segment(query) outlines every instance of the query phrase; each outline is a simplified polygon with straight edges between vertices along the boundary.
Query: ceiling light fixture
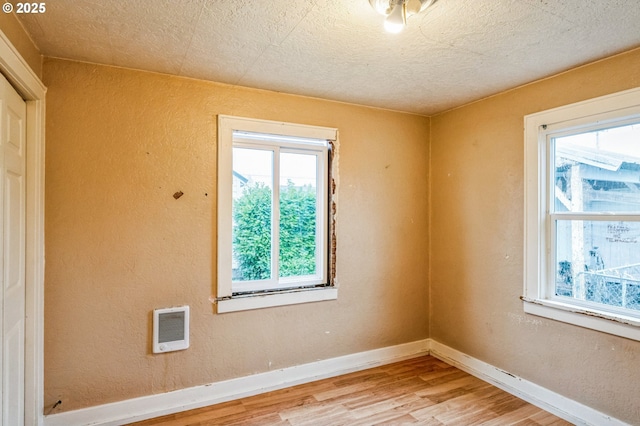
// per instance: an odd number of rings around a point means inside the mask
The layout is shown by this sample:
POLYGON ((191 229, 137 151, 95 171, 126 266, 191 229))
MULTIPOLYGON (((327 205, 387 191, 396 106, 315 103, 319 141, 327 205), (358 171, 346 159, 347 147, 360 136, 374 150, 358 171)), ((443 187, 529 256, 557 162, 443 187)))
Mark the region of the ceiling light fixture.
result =
POLYGON ((392 33, 397 33, 403 30, 406 24, 407 18, 413 15, 421 12, 433 4, 437 0, 369 0, 369 2, 375 10, 386 17, 384 24, 385 30, 392 33))

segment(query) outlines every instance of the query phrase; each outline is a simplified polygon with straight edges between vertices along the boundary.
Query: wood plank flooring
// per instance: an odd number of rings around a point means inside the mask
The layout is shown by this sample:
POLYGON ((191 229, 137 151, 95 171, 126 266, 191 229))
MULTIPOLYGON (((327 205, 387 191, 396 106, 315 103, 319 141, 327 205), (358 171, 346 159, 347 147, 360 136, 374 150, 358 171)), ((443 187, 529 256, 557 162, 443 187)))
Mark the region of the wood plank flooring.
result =
POLYGON ((479 425, 495 426, 512 425, 522 426, 551 425, 558 426, 572 424, 555 416, 431 356, 425 356, 379 367, 233 401, 131 424, 137 426, 250 425, 325 426, 388 425, 454 425, 458 426, 479 425))

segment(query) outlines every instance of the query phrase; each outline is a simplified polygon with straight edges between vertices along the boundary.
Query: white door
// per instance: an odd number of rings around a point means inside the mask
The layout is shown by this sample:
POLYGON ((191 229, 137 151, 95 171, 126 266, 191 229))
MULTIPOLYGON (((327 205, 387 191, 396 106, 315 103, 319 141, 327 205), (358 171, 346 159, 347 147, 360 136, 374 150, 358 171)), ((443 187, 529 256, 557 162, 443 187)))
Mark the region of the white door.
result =
POLYGON ((2 244, 0 246, 0 276, 2 287, 0 294, 0 322, 2 333, 0 357, 1 363, 0 377, 2 382, 0 404, 2 415, 0 426, 24 426, 25 320, 25 209, 26 137, 25 133, 26 117, 26 104, 4 77, 0 75, 0 203, 2 244))

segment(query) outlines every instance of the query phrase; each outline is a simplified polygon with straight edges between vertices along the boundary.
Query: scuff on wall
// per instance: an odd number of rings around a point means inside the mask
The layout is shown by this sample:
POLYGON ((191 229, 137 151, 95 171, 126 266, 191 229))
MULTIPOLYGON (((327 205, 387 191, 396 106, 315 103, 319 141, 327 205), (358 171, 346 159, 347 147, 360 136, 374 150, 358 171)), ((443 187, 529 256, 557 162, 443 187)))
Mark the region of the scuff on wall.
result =
POLYGON ((511 321, 516 322, 520 325, 524 324, 538 326, 543 325, 543 320, 535 317, 528 316, 517 314, 508 311, 507 315, 511 321))

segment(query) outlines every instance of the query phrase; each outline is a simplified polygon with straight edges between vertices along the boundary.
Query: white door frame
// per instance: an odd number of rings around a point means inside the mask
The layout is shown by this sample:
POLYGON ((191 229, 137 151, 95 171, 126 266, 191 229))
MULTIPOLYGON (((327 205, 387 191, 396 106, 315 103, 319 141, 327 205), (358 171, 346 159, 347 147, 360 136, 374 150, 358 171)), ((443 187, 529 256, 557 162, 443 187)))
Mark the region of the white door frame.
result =
POLYGON ((45 110, 46 88, 2 31, 0 31, 0 71, 9 81, 17 92, 25 99, 27 107, 26 140, 27 145, 26 194, 26 310, 25 335, 25 425, 42 425, 44 418, 43 414, 44 400, 44 222, 45 110))

